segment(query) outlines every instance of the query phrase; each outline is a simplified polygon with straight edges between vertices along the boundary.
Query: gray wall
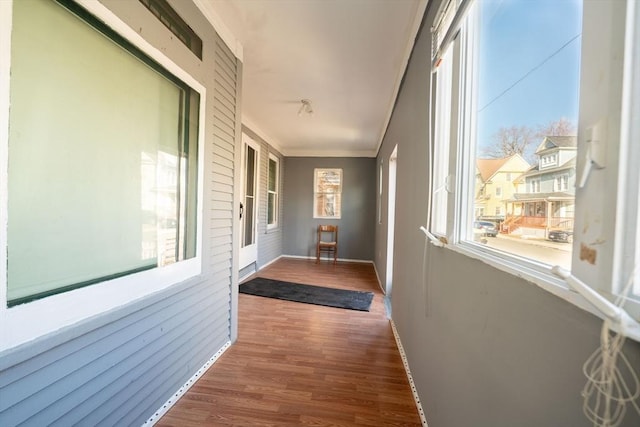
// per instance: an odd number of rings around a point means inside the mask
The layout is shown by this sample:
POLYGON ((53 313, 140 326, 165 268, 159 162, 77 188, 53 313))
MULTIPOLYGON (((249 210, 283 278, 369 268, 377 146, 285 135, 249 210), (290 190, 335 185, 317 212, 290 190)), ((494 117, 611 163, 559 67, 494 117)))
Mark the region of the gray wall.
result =
POLYGON ((374 239, 376 199, 376 173, 375 158, 332 158, 310 157, 287 157, 284 184, 285 199, 284 204, 284 232, 283 253, 286 255, 315 257, 318 223, 339 225, 338 257, 342 259, 361 260, 374 260, 374 239), (314 168, 343 168, 342 219, 331 220, 313 219, 313 200, 314 168))
POLYGON ((284 165, 283 156, 275 148, 257 134, 243 124, 242 131, 260 145, 259 185, 258 186, 259 192, 258 199, 259 203, 258 210, 258 235, 257 262, 243 269, 240 273, 240 278, 258 270, 265 265, 282 255, 283 230, 284 204, 284 165), (276 156, 279 160, 280 176, 278 198, 279 210, 278 226, 267 230, 267 220, 268 164, 269 154, 276 156))
MULTIPOLYGON (((582 411, 581 390, 585 382, 581 366, 599 344, 600 319, 524 280, 458 253, 428 245, 418 227, 425 224, 428 197, 427 132, 429 82, 430 24, 440 2, 429 3, 428 17, 418 38, 390 124, 377 160, 384 159, 384 183, 388 182, 387 160, 394 146, 398 144, 397 199, 392 312, 429 425, 439 427, 460 426, 491 427, 590 426, 582 411)), ((376 226, 376 266, 384 281, 385 273, 387 220, 386 215, 387 190, 385 185, 383 197, 383 223, 376 226)), ((625 352, 635 366, 640 368, 640 344, 628 341, 625 352)), ((640 419, 633 409, 629 407, 623 426, 639 426, 640 419)))
MULTIPOLYGON (((0 426, 27 425, 140 425, 159 409, 200 367, 234 337, 233 308, 237 293, 232 286, 234 215, 232 203, 237 138, 240 128, 238 117, 239 82, 234 77, 241 74, 241 67, 192 2, 171 1, 176 10, 203 39, 204 53, 202 63, 138 2, 103 0, 104 4, 156 47, 185 69, 207 88, 205 138, 203 221, 203 263, 201 275, 140 300, 45 336, 0 354, 0 426)), ((46 312, 42 314, 35 322, 46 322, 46 312)))

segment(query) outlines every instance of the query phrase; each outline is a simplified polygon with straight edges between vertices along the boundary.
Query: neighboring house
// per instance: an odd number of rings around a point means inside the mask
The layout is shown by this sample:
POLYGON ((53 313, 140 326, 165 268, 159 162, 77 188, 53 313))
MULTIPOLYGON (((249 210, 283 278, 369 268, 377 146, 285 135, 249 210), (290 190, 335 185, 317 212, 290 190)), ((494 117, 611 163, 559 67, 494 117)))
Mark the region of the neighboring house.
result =
POLYGON ((504 220, 506 212, 506 204, 518 190, 518 183, 516 179, 531 167, 530 165, 519 153, 508 157, 495 159, 477 159, 476 180, 476 196, 474 205, 475 217, 479 219, 504 220))
POLYGON ((516 179, 524 188, 515 193, 507 205, 507 217, 502 226, 502 232, 545 238, 551 229, 573 229, 575 197, 575 179, 577 136, 546 136, 538 147, 535 153, 538 158, 538 163, 516 179))

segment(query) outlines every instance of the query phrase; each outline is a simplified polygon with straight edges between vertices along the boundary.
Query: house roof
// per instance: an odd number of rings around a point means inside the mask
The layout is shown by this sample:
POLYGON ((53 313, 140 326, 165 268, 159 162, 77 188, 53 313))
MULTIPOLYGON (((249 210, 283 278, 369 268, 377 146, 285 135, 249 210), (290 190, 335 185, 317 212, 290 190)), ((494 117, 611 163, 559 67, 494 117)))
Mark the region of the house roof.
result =
POLYGON ((497 159, 477 159, 477 167, 483 181, 485 182, 499 170, 506 162, 509 158, 501 158, 497 159))
MULTIPOLYGON (((506 163, 515 158, 517 158, 528 165, 524 159, 519 154, 515 154, 509 157, 499 158, 494 158, 484 159, 480 158, 476 160, 477 168, 483 182, 486 182, 498 172, 506 163)), ((513 172, 519 172, 523 170, 520 168, 514 168, 513 172)))
POLYGON ((544 151, 557 148, 577 148, 577 136, 546 136, 536 150, 534 154, 538 154, 544 151))

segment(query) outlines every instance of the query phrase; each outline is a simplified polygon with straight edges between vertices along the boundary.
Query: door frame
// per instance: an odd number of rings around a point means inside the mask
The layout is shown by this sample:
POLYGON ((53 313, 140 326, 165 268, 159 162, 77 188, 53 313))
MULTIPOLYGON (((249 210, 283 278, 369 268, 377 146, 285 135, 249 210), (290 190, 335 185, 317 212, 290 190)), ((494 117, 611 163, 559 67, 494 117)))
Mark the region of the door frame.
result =
POLYGON ((243 246, 243 235, 245 218, 244 213, 238 218, 239 222, 238 233, 239 243, 239 271, 253 263, 257 262, 258 230, 258 224, 260 205, 260 162, 261 158, 260 153, 260 144, 259 144, 243 132, 242 137, 241 159, 240 166, 240 202, 244 207, 246 195, 246 146, 252 147, 256 154, 255 160, 254 183, 254 202, 253 219, 254 243, 248 246, 243 246))
POLYGON ((389 158, 388 165, 388 181, 387 222, 387 247, 385 285, 385 293, 389 298, 392 292, 393 280, 394 249, 395 243, 395 224, 396 202, 397 178, 397 156, 398 146, 396 145, 389 158))

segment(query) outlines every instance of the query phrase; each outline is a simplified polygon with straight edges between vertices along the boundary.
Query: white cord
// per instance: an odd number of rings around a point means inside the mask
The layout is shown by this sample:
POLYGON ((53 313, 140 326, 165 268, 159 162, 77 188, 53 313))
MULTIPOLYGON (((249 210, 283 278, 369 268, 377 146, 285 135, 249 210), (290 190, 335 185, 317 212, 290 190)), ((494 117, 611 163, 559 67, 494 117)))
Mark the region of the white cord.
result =
POLYGON ((430 257, 427 259, 427 249, 428 241, 437 246, 445 246, 433 234, 428 231, 431 226, 433 190, 434 184, 434 175, 433 171, 434 167, 433 152, 433 128, 432 130, 433 85, 434 81, 433 74, 430 69, 428 121, 428 160, 429 174, 428 197, 426 227, 422 226, 419 228, 425 235, 425 239, 422 263, 422 279, 425 291, 425 317, 429 317, 431 301, 430 280, 427 280, 427 275, 430 271, 431 264, 430 257))
MULTIPOLYGON (((625 340, 625 336, 612 331, 612 321, 608 319, 603 322, 600 347, 588 358, 583 367, 583 371, 588 380, 582 391, 583 401, 583 411, 587 418, 592 422, 594 427, 618 427, 626 414, 626 404, 631 404, 640 415, 640 408, 636 401, 640 395, 640 382, 637 375, 629 361, 622 351, 625 340), (630 378, 630 382, 624 379, 626 374, 630 378)), ((619 307, 623 304, 624 297, 629 291, 633 282, 634 273, 621 293, 616 300, 615 304, 619 307)))

